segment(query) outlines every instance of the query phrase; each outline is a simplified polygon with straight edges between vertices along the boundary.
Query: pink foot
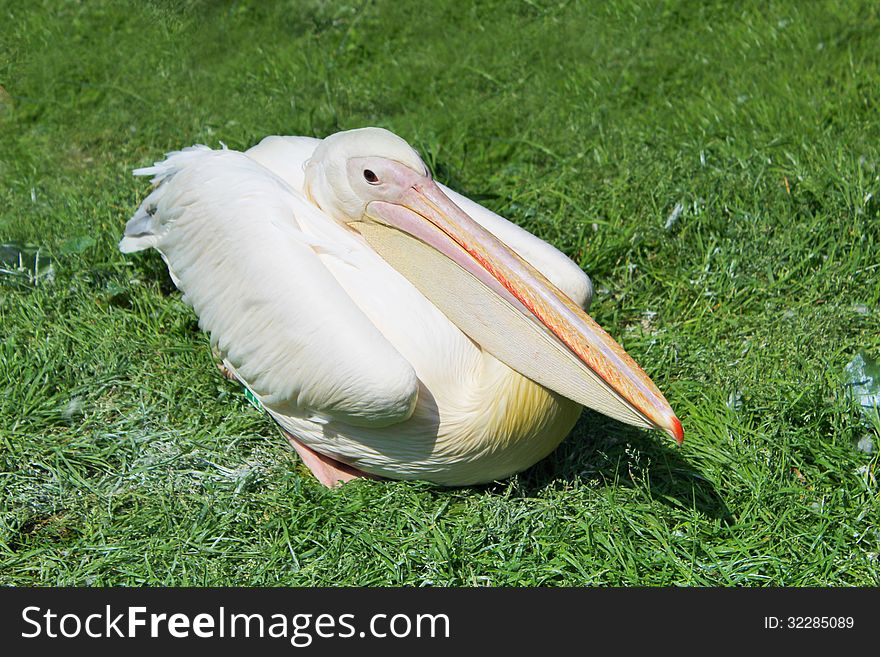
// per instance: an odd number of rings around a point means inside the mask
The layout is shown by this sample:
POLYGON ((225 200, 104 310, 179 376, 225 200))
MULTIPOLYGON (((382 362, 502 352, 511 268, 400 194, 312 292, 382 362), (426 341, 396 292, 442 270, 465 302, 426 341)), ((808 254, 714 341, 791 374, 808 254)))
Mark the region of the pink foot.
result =
POLYGON ((235 382, 239 382, 237 376, 230 371, 223 362, 216 364, 222 376, 228 380, 235 382))
MULTIPOLYGON (((381 479, 381 477, 369 474, 317 452, 308 447, 287 432, 282 430, 304 463, 319 481, 329 489, 357 478, 381 479)), ((222 362, 217 364, 220 373, 229 380, 238 382, 237 376, 222 362)), ((214 355, 219 357, 218 352, 214 355)))
POLYGON ((286 432, 284 432, 291 444, 299 455, 303 462, 320 482, 328 488, 332 488, 357 478, 379 479, 379 477, 369 474, 317 452, 308 447, 286 432))

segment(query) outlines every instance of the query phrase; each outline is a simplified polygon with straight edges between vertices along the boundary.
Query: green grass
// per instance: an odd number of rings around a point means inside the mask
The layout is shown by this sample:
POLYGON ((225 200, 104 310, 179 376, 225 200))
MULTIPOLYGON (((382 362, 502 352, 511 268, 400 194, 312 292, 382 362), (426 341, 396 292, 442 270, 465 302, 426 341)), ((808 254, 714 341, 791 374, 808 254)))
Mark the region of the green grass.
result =
POLYGON ((865 425, 845 397, 844 366, 861 349, 880 357, 880 14, 874 2, 727 2, 619 0, 612 2, 450 2, 188 2, 0 2, 0 242, 40 247, 42 276, 0 274, 0 584, 137 585, 879 585, 878 456, 855 448, 866 434, 880 446, 877 429, 865 425), (420 483, 363 481, 327 492, 306 472, 273 425, 218 373, 192 310, 182 303, 156 254, 124 258, 115 248, 125 222, 147 190, 130 172, 192 142, 246 148, 267 134, 325 135, 365 124, 390 128, 419 149, 438 177, 557 245, 591 273, 598 292, 592 314, 643 364, 681 416, 688 438, 681 449, 660 434, 637 431, 588 412, 560 449, 529 471, 493 485, 448 490, 420 483))

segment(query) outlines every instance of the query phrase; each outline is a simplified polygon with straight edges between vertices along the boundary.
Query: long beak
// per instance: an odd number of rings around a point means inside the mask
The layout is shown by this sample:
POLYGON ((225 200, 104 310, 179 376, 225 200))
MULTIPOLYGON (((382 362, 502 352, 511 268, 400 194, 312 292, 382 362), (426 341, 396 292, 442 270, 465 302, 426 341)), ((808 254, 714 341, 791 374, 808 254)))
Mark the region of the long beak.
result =
POLYGON ((531 379, 572 400, 632 425, 662 429, 681 444, 684 429, 661 392, 623 348, 577 305, 534 268, 452 202, 428 176, 421 176, 398 197, 389 201, 372 201, 366 208, 364 220, 353 225, 379 254, 409 279, 465 333, 501 361, 531 379))

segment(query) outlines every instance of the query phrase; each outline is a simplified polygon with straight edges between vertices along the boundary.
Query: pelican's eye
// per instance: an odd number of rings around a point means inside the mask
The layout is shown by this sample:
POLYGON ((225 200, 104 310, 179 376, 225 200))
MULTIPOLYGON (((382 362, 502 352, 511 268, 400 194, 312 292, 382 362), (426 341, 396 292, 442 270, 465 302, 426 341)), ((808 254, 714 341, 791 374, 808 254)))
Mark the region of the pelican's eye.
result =
POLYGON ((363 172, 364 177, 367 182, 371 184, 378 184, 379 180, 376 174, 372 170, 366 169, 363 172))

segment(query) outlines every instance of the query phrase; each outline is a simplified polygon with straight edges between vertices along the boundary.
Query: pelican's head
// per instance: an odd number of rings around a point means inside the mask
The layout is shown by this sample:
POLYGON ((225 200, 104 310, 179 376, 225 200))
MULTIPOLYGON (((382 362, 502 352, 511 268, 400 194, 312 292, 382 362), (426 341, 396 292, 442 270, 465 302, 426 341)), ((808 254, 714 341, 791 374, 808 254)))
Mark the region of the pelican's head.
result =
POLYGON ((325 212, 345 223, 363 217, 367 204, 377 200, 392 200, 419 180, 430 176, 426 166, 413 148, 405 141, 390 131, 379 128, 361 128, 331 135, 320 142, 305 167, 305 189, 310 198, 325 212))
POLYGON ((660 391, 637 364, 596 322, 539 272, 454 203, 434 181, 418 154, 402 138, 380 128, 366 128, 333 134, 322 141, 306 165, 305 191, 324 212, 355 229, 383 258, 409 278, 419 290, 476 342, 518 372, 573 400, 633 425, 663 429, 680 443, 683 438, 682 426, 660 391), (516 326, 499 326, 496 320, 504 315, 516 326), (548 350, 558 355, 541 359, 535 355, 548 350), (578 386, 577 375, 590 381, 578 386), (470 310, 463 311, 465 294, 470 310), (438 260, 431 254, 439 253, 446 257, 438 260))

